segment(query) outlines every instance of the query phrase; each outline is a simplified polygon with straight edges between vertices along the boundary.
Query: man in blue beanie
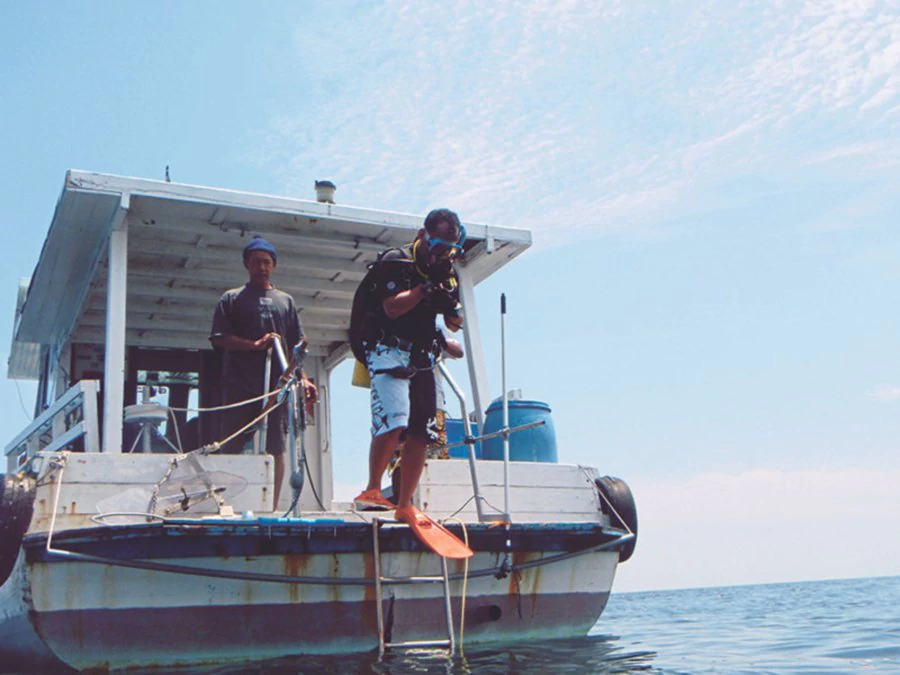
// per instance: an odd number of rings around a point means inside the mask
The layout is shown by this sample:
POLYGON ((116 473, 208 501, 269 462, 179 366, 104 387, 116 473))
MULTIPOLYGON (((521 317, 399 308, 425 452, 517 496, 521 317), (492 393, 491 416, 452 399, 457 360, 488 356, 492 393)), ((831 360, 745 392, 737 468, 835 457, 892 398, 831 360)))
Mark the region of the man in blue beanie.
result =
MULTIPOLYGON (((255 398, 264 392, 266 351, 280 338, 287 357, 304 336, 293 298, 288 294, 275 288, 269 280, 277 265, 277 255, 274 245, 257 235, 243 249, 243 262, 248 274, 248 282, 243 286, 225 291, 215 309, 210 339, 213 346, 224 351, 222 382, 224 403, 235 403, 255 398)), ((277 510, 285 468, 284 455, 287 443, 288 423, 287 409, 283 404, 269 414, 265 449, 274 459, 273 510, 277 510)), ((261 401, 223 411, 223 439, 251 422, 262 410, 261 401)), ((221 452, 228 454, 239 454, 252 436, 252 429, 223 446, 221 452)), ((281 372, 277 357, 273 358, 269 387, 275 387, 281 372)), ((315 401, 317 397, 316 387, 305 380, 307 399, 315 401)))
POLYGON ((249 258, 254 251, 261 251, 267 253, 272 257, 273 267, 277 265, 277 256, 275 247, 269 242, 260 236, 257 235, 253 237, 243 250, 243 260, 246 267, 249 258))

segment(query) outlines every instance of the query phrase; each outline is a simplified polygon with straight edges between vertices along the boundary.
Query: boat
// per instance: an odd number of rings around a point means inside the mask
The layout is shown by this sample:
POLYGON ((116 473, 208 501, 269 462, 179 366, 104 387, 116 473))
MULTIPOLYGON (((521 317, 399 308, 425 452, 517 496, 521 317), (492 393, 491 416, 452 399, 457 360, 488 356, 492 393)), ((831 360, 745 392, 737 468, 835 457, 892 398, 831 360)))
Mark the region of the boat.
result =
POLYGON ((33 420, 5 446, 6 470, 0 485, 0 661, 9 668, 100 670, 171 668, 236 663, 308 654, 337 654, 419 647, 457 651, 463 646, 586 635, 607 605, 618 564, 632 556, 638 531, 634 500, 626 483, 589 467, 557 462, 549 404, 525 400, 505 390, 490 398, 474 286, 529 249, 532 234, 524 229, 466 222, 465 253, 457 265, 464 312, 466 391, 440 363, 458 434, 449 459, 429 459, 414 499, 418 507, 469 544, 475 555, 466 561, 437 557, 388 513, 359 511, 334 496, 333 459, 337 452, 366 456, 367 448, 332 447, 332 393, 350 385, 334 372, 350 355, 348 331, 353 293, 379 251, 411 241, 422 224, 420 216, 335 204, 328 191, 308 200, 69 170, 33 275, 20 284, 7 376, 38 382, 33 420), (279 504, 273 504, 273 462, 256 441, 241 454, 218 454, 221 399, 218 358, 208 339, 213 309, 221 293, 246 278, 238 254, 254 234, 278 246, 280 262, 274 283, 294 296, 309 343, 293 354, 272 350, 287 368, 276 388, 278 404, 289 405, 292 453, 279 504), (320 398, 308 414, 297 385, 299 367, 319 386, 320 398))

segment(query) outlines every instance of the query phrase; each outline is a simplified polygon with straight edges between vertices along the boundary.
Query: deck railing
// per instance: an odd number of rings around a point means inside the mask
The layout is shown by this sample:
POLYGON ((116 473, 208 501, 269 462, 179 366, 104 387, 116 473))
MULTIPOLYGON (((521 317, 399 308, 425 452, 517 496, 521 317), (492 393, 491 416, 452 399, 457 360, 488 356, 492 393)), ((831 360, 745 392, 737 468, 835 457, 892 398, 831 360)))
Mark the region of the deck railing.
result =
POLYGON ((81 449, 86 452, 95 452, 100 451, 98 417, 98 400, 99 382, 92 380, 84 380, 78 382, 71 387, 47 409, 36 418, 11 442, 5 448, 4 454, 7 458, 7 472, 14 473, 21 469, 37 452, 73 449, 77 442, 81 449))

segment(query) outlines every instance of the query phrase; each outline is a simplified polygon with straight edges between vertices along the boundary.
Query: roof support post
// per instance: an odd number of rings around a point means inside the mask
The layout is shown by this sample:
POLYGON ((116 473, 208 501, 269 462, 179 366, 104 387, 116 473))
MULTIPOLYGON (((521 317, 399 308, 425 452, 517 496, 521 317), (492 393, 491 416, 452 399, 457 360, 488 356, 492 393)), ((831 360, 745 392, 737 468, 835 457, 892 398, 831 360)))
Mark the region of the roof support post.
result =
POLYGON ((128 222, 127 216, 130 203, 129 193, 123 193, 120 204, 113 218, 109 240, 108 255, 109 260, 106 317, 104 383, 103 452, 121 453, 124 403, 127 274, 128 222))
POLYGON ((457 273, 459 284, 460 297, 463 307, 465 319, 463 330, 469 375, 473 396, 473 403, 479 429, 483 434, 485 412, 488 402, 488 386, 483 345, 482 343, 474 294, 474 287, 471 277, 462 269, 457 266, 457 273))

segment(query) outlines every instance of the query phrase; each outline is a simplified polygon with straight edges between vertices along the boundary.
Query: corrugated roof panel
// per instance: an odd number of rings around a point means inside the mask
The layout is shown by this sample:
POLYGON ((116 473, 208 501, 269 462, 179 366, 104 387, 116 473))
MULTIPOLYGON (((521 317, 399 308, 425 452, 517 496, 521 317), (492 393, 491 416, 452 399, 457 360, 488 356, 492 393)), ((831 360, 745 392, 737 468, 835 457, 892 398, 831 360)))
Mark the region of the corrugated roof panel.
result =
MULTIPOLYGON (((194 186, 71 171, 59 202, 24 308, 16 342, 22 359, 28 342, 52 343, 75 324, 74 339, 82 343, 104 342, 107 272, 106 241, 123 196, 127 202, 128 256, 126 339, 128 345, 206 349, 214 305, 223 292, 247 281, 241 258, 242 249, 255 233, 266 237, 278 248, 278 264, 271 281, 294 297, 311 342, 310 353, 326 356, 344 348, 352 296, 368 265, 382 249, 412 240, 422 223, 420 216, 194 186)), ((531 238, 527 231, 465 223, 469 234, 464 271, 477 283, 530 246, 531 238)))

